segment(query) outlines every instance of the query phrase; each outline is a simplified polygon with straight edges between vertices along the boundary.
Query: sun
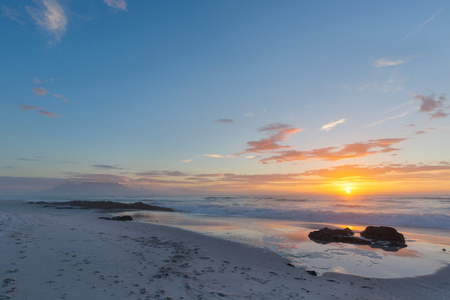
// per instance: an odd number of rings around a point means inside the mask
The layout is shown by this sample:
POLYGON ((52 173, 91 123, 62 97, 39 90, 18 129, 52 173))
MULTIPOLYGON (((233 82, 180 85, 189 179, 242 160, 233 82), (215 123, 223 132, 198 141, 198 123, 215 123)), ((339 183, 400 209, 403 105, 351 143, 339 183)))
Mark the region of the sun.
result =
POLYGON ((349 194, 351 193, 351 188, 347 187, 346 189, 346 193, 349 194))

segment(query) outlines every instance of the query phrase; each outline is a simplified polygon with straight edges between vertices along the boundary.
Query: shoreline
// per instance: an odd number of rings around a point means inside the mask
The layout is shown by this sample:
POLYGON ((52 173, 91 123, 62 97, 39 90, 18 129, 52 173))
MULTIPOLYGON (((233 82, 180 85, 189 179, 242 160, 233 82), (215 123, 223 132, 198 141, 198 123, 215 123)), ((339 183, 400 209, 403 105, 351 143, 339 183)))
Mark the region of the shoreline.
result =
POLYGON ((106 214, 88 210, 61 210, 32 206, 19 201, 0 200, 0 251, 3 257, 0 263, 1 282, 0 299, 97 299, 101 298, 124 299, 235 299, 439 299, 450 298, 450 266, 441 269, 435 274, 410 278, 388 279, 366 278, 358 276, 333 273, 326 273, 318 277, 308 274, 304 268, 294 268, 288 265, 289 261, 276 253, 172 227, 138 222, 117 222, 97 219, 106 214))

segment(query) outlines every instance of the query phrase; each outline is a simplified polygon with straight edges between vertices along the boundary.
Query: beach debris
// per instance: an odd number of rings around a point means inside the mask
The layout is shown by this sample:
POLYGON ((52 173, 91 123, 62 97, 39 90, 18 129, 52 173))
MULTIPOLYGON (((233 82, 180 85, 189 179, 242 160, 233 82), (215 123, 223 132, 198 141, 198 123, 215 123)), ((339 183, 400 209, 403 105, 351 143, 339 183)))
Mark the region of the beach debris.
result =
POLYGON ((115 221, 131 221, 134 219, 130 216, 126 215, 124 216, 107 217, 99 217, 98 219, 112 220, 115 221))
POLYGON ((139 210, 160 211, 164 211, 173 212, 174 210, 170 208, 163 207, 146 204, 142 202, 129 203, 125 203, 110 201, 88 201, 74 200, 76 201, 60 202, 46 202, 42 201, 36 202, 29 202, 30 204, 34 204, 41 205, 45 207, 51 207, 67 209, 72 208, 89 209, 120 210, 139 210))
POLYGON ((407 247, 403 234, 399 233, 395 228, 383 226, 378 227, 374 226, 368 226, 365 230, 361 232, 361 237, 354 236, 354 232, 350 228, 340 229, 331 229, 327 227, 321 229, 317 231, 310 232, 308 236, 314 242, 323 244, 334 243, 347 243, 361 245, 368 245, 373 248, 380 248, 386 251, 397 251, 401 248, 407 247))
POLYGON ((307 270, 306 272, 313 276, 317 276, 318 274, 313 270, 307 270))
POLYGON ((291 263, 287 263, 287 267, 288 266, 295 268, 295 267, 296 266, 291 263))

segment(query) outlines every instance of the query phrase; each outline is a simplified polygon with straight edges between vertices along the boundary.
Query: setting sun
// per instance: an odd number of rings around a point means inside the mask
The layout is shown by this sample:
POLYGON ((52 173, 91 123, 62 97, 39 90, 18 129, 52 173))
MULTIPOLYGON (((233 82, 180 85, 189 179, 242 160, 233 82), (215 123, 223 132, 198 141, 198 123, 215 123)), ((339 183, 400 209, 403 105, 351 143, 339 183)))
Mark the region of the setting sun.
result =
POLYGON ((351 188, 346 188, 346 193, 349 194, 351 193, 351 188))

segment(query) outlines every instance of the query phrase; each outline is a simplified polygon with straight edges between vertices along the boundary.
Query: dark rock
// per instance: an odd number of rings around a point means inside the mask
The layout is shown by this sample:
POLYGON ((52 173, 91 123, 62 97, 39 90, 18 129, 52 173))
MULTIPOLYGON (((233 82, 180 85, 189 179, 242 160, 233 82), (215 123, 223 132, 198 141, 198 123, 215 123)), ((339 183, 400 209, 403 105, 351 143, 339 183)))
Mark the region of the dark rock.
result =
POLYGON ((407 246, 405 242, 404 236, 395 229, 391 227, 379 226, 381 227, 368 226, 365 230, 361 232, 361 236, 365 238, 370 239, 377 244, 385 244, 389 247, 405 247, 407 246))
POLYGON ((317 276, 318 274, 313 270, 307 270, 306 272, 310 274, 310 275, 317 276))
POLYGON ((316 231, 310 232, 308 236, 310 239, 317 243, 326 244, 335 242, 346 243, 361 245, 368 245, 373 248, 380 248, 386 251, 398 251, 399 249, 407 246, 404 238, 402 234, 397 232, 394 228, 381 226, 381 227, 368 226, 361 234, 362 237, 356 237, 351 229, 347 228, 343 229, 331 229, 326 227, 316 231))
POLYGON ((294 265, 290 263, 288 263, 287 266, 294 267, 295 269, 295 265, 294 265))
POLYGON ((344 229, 331 229, 326 227, 316 231, 310 232, 308 236, 310 239, 318 243, 322 243, 326 244, 327 243, 338 242, 358 244, 366 244, 367 246, 371 242, 360 238, 354 237, 354 232, 350 229, 348 227, 344 229))
POLYGON ((111 220, 118 221, 131 221, 134 219, 130 216, 126 215, 126 216, 107 217, 99 217, 99 219, 111 220))
POLYGON ((42 202, 44 201, 36 202, 30 202, 30 204, 36 204, 46 206, 65 208, 74 208, 72 207, 83 209, 101 209, 110 210, 114 209, 127 210, 139 210, 162 211, 166 211, 173 212, 174 210, 170 208, 163 207, 150 205, 141 202, 129 203, 124 203, 109 201, 87 201, 75 200, 77 201, 61 202, 42 202))

